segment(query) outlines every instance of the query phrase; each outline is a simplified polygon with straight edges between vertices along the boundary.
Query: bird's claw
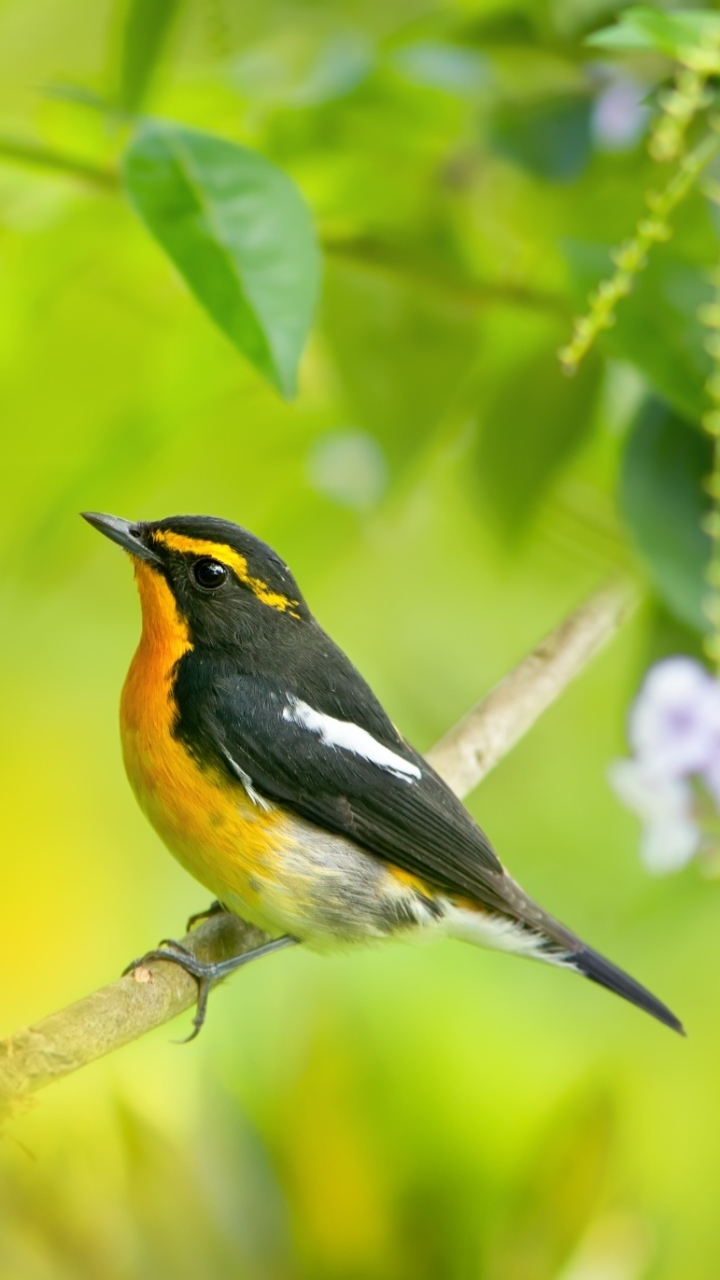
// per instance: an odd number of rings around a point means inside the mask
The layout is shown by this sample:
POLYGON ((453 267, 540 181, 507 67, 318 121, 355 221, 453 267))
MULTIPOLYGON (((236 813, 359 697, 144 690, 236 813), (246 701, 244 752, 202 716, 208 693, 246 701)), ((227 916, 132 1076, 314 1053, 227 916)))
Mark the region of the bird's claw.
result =
POLYGON ((199 921, 211 918, 216 915, 226 913, 227 910, 219 900, 215 900, 207 909, 191 915, 188 919, 185 931, 190 932, 199 921))
POLYGON ((157 947, 147 952, 143 956, 132 961, 123 971, 123 976, 135 971, 139 967, 151 962, 161 960, 177 964, 196 980, 198 987, 198 997, 196 1011, 193 1021, 193 1030, 189 1036, 182 1040, 174 1042, 181 1044, 188 1043, 197 1037, 205 1021, 208 998, 213 982, 217 975, 217 966, 203 961, 181 943, 172 938, 163 938, 157 947))
POLYGON ((127 974, 148 963, 159 960, 177 964, 196 980, 198 987, 198 997, 192 1032, 186 1039, 176 1043, 187 1043, 197 1037, 205 1021, 209 994, 214 983, 225 978, 254 959, 295 944, 298 940, 288 935, 271 940, 254 949, 215 963, 202 961, 182 943, 172 939, 162 939, 160 945, 129 964, 122 973, 127 974))

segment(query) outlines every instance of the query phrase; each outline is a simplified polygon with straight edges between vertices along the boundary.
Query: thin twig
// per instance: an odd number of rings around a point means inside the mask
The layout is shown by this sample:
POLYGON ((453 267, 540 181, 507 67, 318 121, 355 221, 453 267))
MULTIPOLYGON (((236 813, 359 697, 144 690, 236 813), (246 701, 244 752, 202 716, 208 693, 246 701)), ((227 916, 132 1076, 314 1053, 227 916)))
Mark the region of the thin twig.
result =
MULTIPOLYGON (((427 757, 459 796, 466 795, 498 762, 619 629, 634 606, 637 594, 626 582, 604 586, 577 609, 435 746, 427 757)), ((175 964, 157 960, 0 1043, 0 1114, 20 1109, 34 1092, 147 1033, 193 1006, 197 997, 196 982, 175 964)), ((218 961, 251 950, 267 941, 267 934, 229 915, 211 917, 182 941, 203 960, 218 961)))
POLYGON ((119 176, 114 170, 96 165, 52 148, 32 142, 0 136, 0 160, 47 170, 54 173, 81 179, 106 190, 116 190, 119 186, 119 176))
POLYGON ((507 280, 476 279, 435 266, 397 243, 367 235, 337 236, 326 230, 321 236, 322 247, 330 258, 357 265, 383 275, 391 275, 405 280, 418 291, 442 300, 462 312, 472 313, 500 303, 541 311, 567 319, 570 313, 569 301, 561 295, 507 280))
POLYGON ((547 637, 502 681, 493 689, 431 749, 427 758, 457 795, 466 796, 491 771, 548 707, 618 630, 635 605, 637 597, 634 588, 624 580, 608 584, 593 595, 547 637))
MULTIPOLYGON (((445 302, 461 311, 471 313, 502 303, 539 310, 569 319, 568 303, 562 296, 507 281, 479 281, 435 268, 395 244, 365 235, 339 237, 327 232, 320 235, 321 246, 329 257, 363 266, 405 280, 417 290, 445 302)), ((56 176, 77 179, 106 191, 119 193, 121 189, 120 175, 116 169, 100 166, 38 143, 0 135, 0 161, 43 169, 56 176)))

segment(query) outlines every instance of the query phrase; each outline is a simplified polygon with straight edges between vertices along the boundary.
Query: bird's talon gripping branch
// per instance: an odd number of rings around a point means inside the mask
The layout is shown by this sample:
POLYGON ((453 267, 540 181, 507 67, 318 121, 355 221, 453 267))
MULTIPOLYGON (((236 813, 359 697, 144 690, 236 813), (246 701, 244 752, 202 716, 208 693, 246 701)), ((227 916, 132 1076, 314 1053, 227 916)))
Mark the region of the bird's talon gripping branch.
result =
POLYGON ((173 939, 162 938, 157 947, 130 962, 122 971, 123 977, 156 960, 175 960, 180 963, 181 958, 195 959, 192 953, 180 943, 173 939), (173 950, 181 954, 173 956, 173 950))
POLYGON ((199 963, 193 952, 183 944, 172 938, 161 938, 158 944, 158 948, 155 949, 156 957, 164 958, 165 948, 172 953, 173 951, 178 952, 183 956, 199 963))
POLYGON ((213 986, 252 960, 294 944, 299 940, 288 936, 282 936, 259 947, 223 961, 212 963, 203 961, 184 945, 176 940, 168 938, 161 939, 159 946, 129 964, 123 972, 123 976, 155 961, 167 961, 176 964, 196 980, 198 987, 198 997, 192 1032, 188 1037, 175 1043, 186 1044, 197 1037, 205 1021, 209 994, 213 986))

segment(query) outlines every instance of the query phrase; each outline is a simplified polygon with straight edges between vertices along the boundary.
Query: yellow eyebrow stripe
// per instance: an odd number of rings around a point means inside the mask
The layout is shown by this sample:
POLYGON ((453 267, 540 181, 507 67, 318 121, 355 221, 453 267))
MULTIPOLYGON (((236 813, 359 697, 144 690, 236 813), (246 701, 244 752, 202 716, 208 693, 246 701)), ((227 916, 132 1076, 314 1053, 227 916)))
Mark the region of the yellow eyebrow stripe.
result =
POLYGON ((301 617, 294 610, 299 605, 299 601, 272 590, 267 583, 249 573, 247 559, 228 545, 178 534, 170 530, 161 530, 153 533, 153 540, 162 544, 170 550, 202 556, 209 556, 220 561, 232 569, 239 580, 252 591, 261 602, 281 612, 288 612, 294 617, 301 617))

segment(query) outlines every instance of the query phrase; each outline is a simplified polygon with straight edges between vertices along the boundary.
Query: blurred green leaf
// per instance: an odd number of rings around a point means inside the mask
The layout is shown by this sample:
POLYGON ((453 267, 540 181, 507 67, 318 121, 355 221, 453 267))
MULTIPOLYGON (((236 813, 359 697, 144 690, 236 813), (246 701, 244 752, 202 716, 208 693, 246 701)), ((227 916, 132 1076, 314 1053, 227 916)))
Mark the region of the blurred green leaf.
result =
POLYGON ((509 6, 505 8, 498 7, 494 12, 478 10, 468 14, 457 30, 457 36, 470 44, 485 48, 489 45, 496 45, 521 48, 537 44, 539 35, 538 25, 543 22, 543 16, 538 6, 527 6, 527 12, 519 5, 515 7, 509 6))
POLYGON ((123 178, 130 202, 184 277, 187 284, 233 344, 287 397, 294 392, 298 363, 315 308, 320 278, 320 256, 309 212, 293 182, 265 158, 222 138, 168 123, 151 120, 137 131, 123 159, 123 178))
POLYGON ((607 49, 628 50, 652 50, 674 58, 687 46, 701 44, 707 40, 717 42, 720 37, 720 16, 704 10, 677 9, 664 12, 645 6, 633 6, 621 13, 615 25, 593 33, 585 42, 590 45, 607 49))
POLYGON ((467 309, 438 299, 411 282, 353 265, 334 263, 328 274, 324 308, 324 325, 328 343, 343 385, 352 426, 362 426, 383 442, 390 464, 396 467, 421 448, 457 391, 473 361, 477 346, 476 321, 467 309))
POLYGON ((666 658, 680 653, 692 656, 699 661, 705 661, 703 637, 696 629, 681 621, 676 613, 670 611, 661 598, 656 596, 648 613, 647 639, 643 666, 649 667, 666 658))
POLYGON ((590 154, 592 102, 588 95, 564 95, 539 101, 500 104, 492 115, 490 139, 493 150, 538 176, 554 182, 570 181, 578 176, 586 166, 590 154))
POLYGON ((262 46, 248 49, 232 61, 229 71, 231 81, 241 94, 255 102, 299 109, 317 107, 340 99, 354 91, 371 73, 376 58, 373 44, 364 34, 353 31, 345 31, 332 37, 309 58, 301 45, 262 46))
POLYGON ((130 111, 135 111, 141 106, 148 92, 153 75, 166 46, 173 23, 182 4, 182 0, 130 0, 122 32, 119 97, 121 106, 130 111))
POLYGON ((614 1110, 610 1100, 604 1093, 594 1090, 570 1105, 562 1108, 546 1131, 540 1150, 509 1197, 505 1219, 490 1253, 488 1280, 548 1280, 556 1276, 582 1237, 597 1203, 610 1157, 615 1124, 614 1110))
POLYGON ((706 631, 709 625, 701 608, 707 589, 704 576, 710 553, 710 538, 701 530, 701 520, 711 502, 701 483, 712 467, 712 443, 661 401, 653 398, 641 408, 629 437, 622 464, 619 499, 621 511, 660 597, 678 619, 698 631, 706 631))
MULTIPOLYGON (((632 364, 643 373, 652 386, 682 415, 697 422, 709 405, 704 386, 713 365, 705 349, 706 332, 698 316, 699 308, 712 297, 712 288, 698 266, 675 255, 671 245, 654 251, 644 271, 634 280, 632 291, 618 306, 615 325, 602 336, 603 345, 614 355, 632 364)), ((579 305, 583 306, 588 295, 612 269, 609 249, 600 246, 571 242, 564 246, 574 280, 579 305)))
POLYGON ((393 55, 392 64, 396 71, 411 83, 444 91, 458 97, 473 97, 479 90, 487 88, 492 78, 492 70, 488 60, 473 49, 448 43, 429 41, 418 41, 401 47, 393 55))
POLYGON ((509 537, 516 537, 526 528, 553 478, 591 429, 600 380, 601 362, 593 355, 585 361, 575 377, 569 378, 562 373, 556 355, 558 341, 552 341, 510 369, 484 415, 477 447, 477 465, 481 484, 499 523, 509 537))

